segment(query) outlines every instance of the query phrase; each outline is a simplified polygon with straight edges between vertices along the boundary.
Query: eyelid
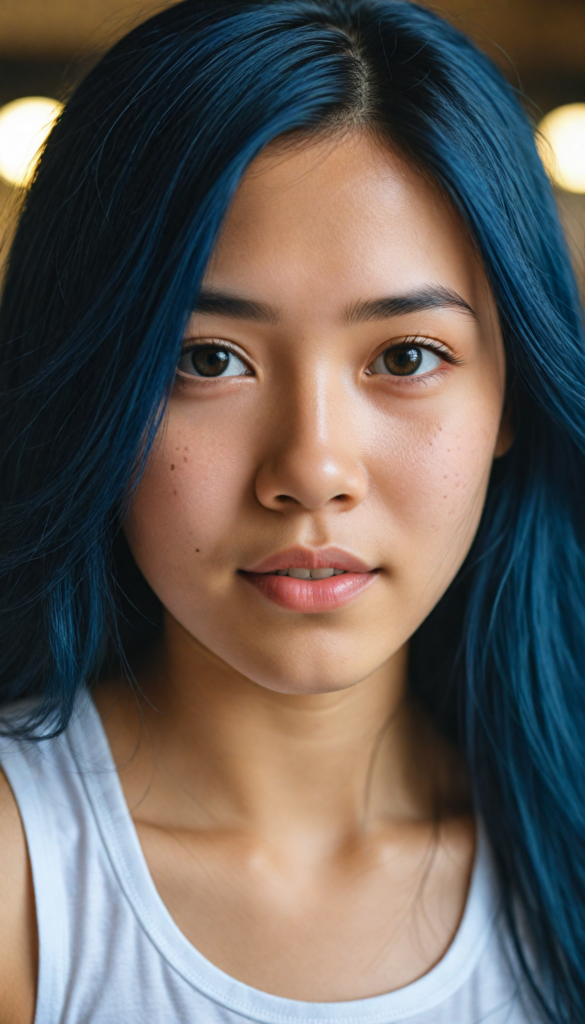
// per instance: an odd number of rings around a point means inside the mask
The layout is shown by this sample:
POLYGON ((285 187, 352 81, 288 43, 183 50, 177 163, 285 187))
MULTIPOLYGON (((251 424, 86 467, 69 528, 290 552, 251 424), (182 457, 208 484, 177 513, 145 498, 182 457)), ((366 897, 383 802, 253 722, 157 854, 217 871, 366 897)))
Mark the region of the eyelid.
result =
MULTIPOLYGON (((197 348, 213 347, 231 352, 235 356, 247 367, 251 374, 255 375, 255 371, 247 354, 243 353, 241 349, 233 343, 216 337, 200 336, 184 338, 179 355, 179 360, 187 353, 197 348)), ((184 377, 193 377, 177 369, 177 373, 184 377)), ((219 380, 223 378, 208 378, 211 379, 219 380)), ((191 379, 198 379, 194 377, 191 379)))
POLYGON ((447 362, 453 365, 459 365, 464 361, 459 358, 443 343, 427 336, 413 335, 409 335, 402 338, 396 339, 385 343, 377 350, 375 355, 369 360, 368 367, 381 355, 387 351, 405 349, 409 347, 416 347, 434 352, 447 362))
POLYGON ((198 347, 212 347, 223 348, 227 350, 232 351, 237 355, 243 359, 248 359, 243 352, 233 343, 222 338, 203 336, 193 336, 184 339, 181 348, 181 355, 188 351, 198 347))

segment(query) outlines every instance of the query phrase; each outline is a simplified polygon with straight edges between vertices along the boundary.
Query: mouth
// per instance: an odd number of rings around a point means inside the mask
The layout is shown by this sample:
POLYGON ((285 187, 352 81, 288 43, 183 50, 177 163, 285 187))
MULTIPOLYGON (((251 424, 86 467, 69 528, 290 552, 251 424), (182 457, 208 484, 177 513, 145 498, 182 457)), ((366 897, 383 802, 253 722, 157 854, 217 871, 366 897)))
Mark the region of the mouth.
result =
POLYGON ((369 566, 361 559, 338 548, 316 549, 291 548, 238 573, 241 579, 255 588, 262 596, 284 608, 305 613, 331 611, 348 603, 374 582, 381 570, 369 566))

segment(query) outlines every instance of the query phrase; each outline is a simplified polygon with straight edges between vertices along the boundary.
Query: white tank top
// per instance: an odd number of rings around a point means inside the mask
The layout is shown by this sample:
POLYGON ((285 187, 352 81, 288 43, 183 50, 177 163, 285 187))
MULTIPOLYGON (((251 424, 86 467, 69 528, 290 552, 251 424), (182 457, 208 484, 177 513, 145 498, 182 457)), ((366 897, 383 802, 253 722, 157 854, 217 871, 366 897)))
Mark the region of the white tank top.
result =
POLYGON ((0 740, 0 760, 15 795, 24 825, 32 867, 40 945, 40 960, 35 1024, 285 1024, 398 1024, 534 1024, 535 1016, 524 1009, 503 952, 503 938, 488 850, 481 829, 465 912, 454 940, 442 960, 419 980, 399 990, 366 999, 331 1003, 312 1003, 278 997, 256 990, 221 971, 199 953, 179 930, 157 893, 135 831, 98 713, 89 698, 81 703, 68 730, 57 739, 36 744, 0 740))

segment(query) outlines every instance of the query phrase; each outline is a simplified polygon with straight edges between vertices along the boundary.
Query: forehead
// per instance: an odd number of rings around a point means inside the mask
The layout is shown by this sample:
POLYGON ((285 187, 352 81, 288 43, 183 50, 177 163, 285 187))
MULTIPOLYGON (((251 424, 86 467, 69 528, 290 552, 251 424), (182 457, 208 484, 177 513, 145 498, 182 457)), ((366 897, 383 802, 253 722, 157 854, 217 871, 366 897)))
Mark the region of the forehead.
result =
POLYGON ((436 283, 454 288, 473 304, 478 302, 478 289, 486 291, 483 271, 463 224, 436 188, 392 149, 372 136, 358 133, 340 138, 306 140, 293 147, 271 146, 255 159, 243 179, 229 211, 206 278, 208 284, 227 285, 240 293, 262 290, 262 297, 276 302, 333 303, 396 290, 410 290, 436 283))

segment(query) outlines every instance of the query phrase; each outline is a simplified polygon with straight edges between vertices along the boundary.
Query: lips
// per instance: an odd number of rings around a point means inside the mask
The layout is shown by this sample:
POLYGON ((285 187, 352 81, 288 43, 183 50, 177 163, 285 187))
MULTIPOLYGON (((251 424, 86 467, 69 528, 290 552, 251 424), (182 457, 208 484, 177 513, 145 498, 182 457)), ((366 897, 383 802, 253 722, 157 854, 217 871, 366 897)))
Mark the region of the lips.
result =
POLYGON ((270 573, 291 568, 303 568, 312 569, 329 568, 338 569, 348 573, 367 573, 374 568, 361 559, 339 548, 331 547, 316 549, 307 549, 296 546, 285 550, 267 558, 246 568, 245 572, 258 573, 270 573))
POLYGON ((297 547, 290 548, 253 565, 239 573, 241 579, 255 588, 261 595, 279 606, 294 611, 308 613, 332 611, 348 603, 374 582, 378 574, 377 569, 370 567, 361 559, 339 548, 307 549, 297 547), (285 575, 276 575, 288 569, 318 570, 327 568, 337 570, 336 574, 320 579, 300 579, 285 575))

